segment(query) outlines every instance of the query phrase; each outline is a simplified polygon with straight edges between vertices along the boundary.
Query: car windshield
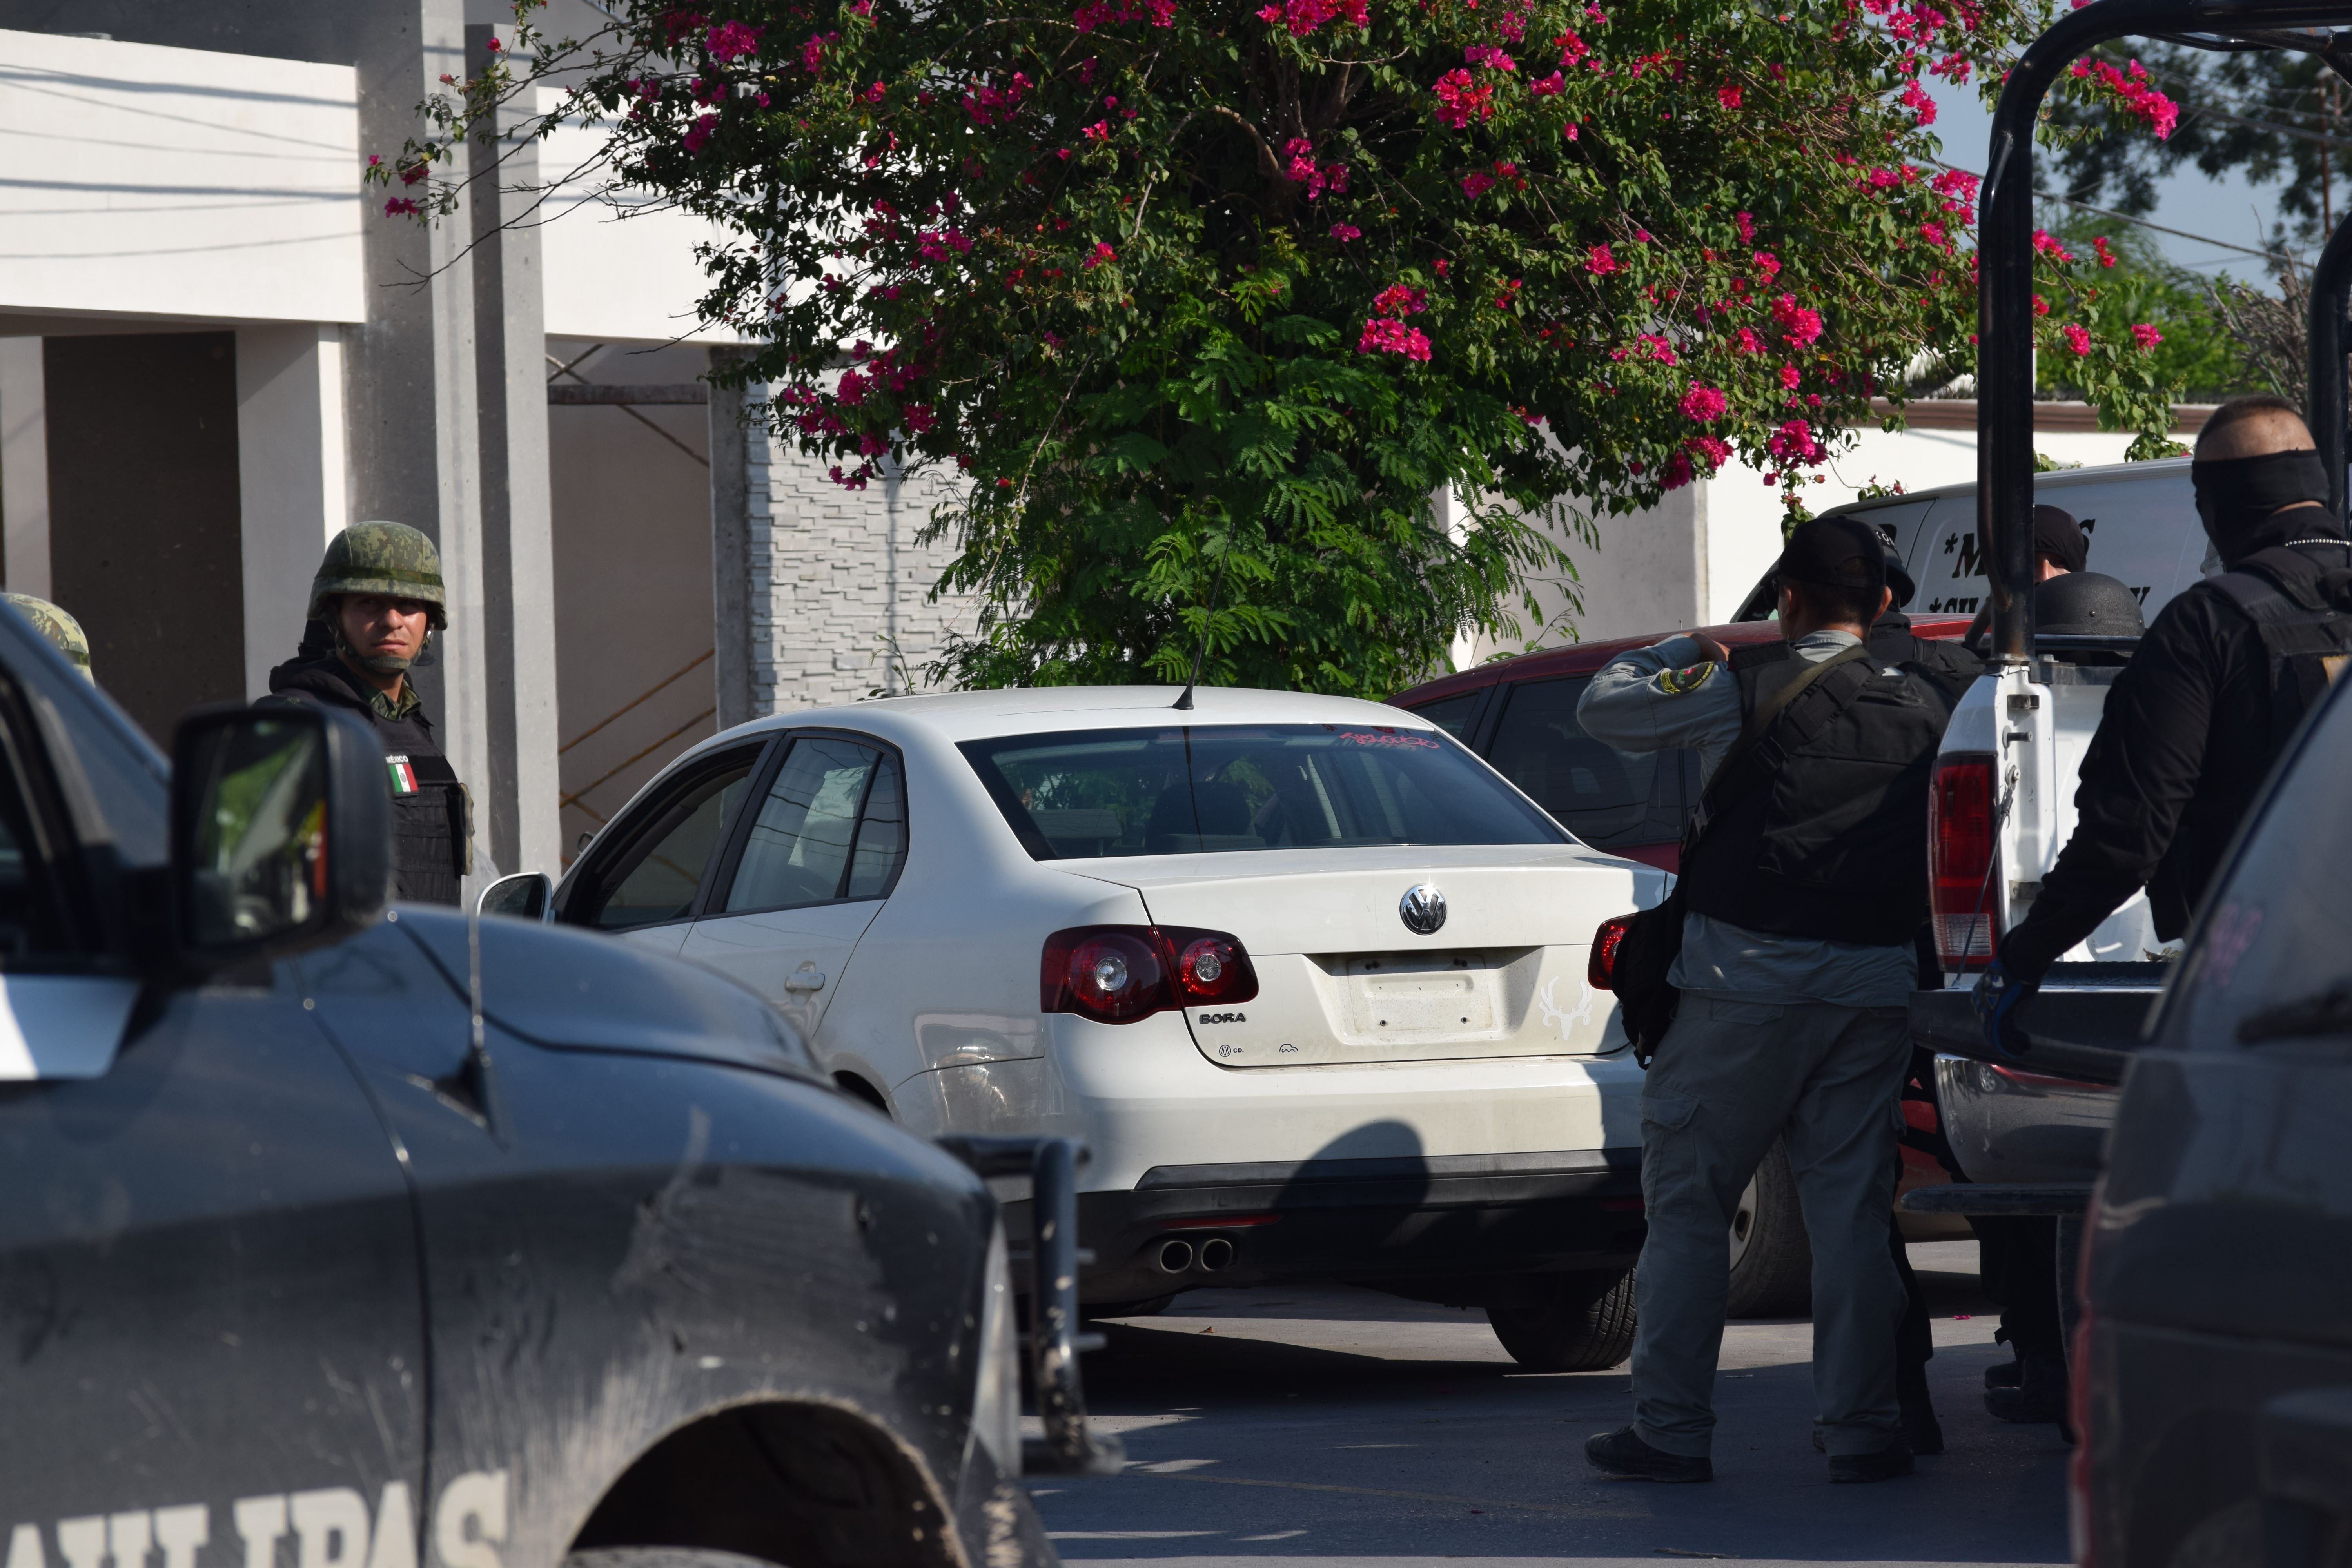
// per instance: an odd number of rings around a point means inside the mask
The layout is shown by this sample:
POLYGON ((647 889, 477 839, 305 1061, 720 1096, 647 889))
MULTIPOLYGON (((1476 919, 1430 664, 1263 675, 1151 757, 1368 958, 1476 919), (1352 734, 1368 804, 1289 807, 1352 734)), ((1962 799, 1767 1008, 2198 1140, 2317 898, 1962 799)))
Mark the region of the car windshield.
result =
POLYGON ((1316 724, 1066 731, 967 742, 961 748, 1033 857, 1048 859, 1314 847, 1563 843, 1567 837, 1455 742, 1423 730, 1397 726, 1316 724))

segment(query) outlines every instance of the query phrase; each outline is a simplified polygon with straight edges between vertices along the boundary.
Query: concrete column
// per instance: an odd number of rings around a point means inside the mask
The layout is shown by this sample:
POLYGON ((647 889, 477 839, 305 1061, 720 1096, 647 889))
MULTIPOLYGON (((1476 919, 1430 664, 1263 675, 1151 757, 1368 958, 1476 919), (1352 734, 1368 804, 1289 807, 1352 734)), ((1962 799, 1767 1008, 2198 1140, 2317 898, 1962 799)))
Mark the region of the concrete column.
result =
MULTIPOLYGON (((754 586, 749 475, 751 443, 766 441, 765 430, 751 430, 745 423, 747 398, 741 389, 713 386, 709 403, 716 706, 718 725, 721 730, 748 721, 758 714, 753 703, 754 663, 752 600, 754 586)), ((709 350, 714 370, 742 352, 730 347, 709 350)))
MULTIPOLYGON (((536 199, 540 163, 535 141, 505 142, 485 132, 471 149, 482 175, 470 198, 482 547, 483 626, 487 649, 488 789, 476 786, 493 858, 505 869, 561 872, 558 694, 541 246, 529 209, 536 199)), ((468 71, 478 74, 491 62, 488 42, 512 43, 512 29, 477 24, 466 29, 468 71)))
POLYGON ((0 337, 0 549, 5 552, 0 565, 8 590, 46 598, 51 596, 47 399, 44 363, 44 341, 38 337, 0 337))
MULTIPOLYGON (((488 660, 478 446, 479 438, 470 226, 461 220, 425 225, 380 215, 369 214, 362 231, 369 317, 345 338, 350 400, 347 425, 352 518, 404 521, 433 536, 441 553, 450 623, 415 677, 452 764, 477 799, 476 884, 493 860, 485 809, 492 781, 488 716, 488 660)), ((395 156, 405 139, 429 130, 415 110, 421 100, 444 89, 438 78, 465 72, 463 0, 388 0, 364 9, 357 40, 362 148, 395 156)), ((467 174, 468 152, 461 145, 434 177, 462 182, 467 174)))
POLYGON ((241 328, 236 337, 240 532, 244 593, 244 668, 247 697, 265 696, 269 668, 294 657, 302 631, 310 583, 326 542, 350 521, 345 447, 342 329, 329 324, 241 328))

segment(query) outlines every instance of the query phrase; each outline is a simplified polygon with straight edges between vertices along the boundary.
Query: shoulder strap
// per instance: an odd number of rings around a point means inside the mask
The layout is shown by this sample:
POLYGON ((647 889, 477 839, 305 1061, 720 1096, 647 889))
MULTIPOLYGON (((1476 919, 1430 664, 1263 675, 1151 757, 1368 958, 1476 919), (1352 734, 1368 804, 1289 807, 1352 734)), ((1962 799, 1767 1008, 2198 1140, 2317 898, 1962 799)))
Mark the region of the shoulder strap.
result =
POLYGON ((1862 664, 1862 671, 1823 687, 1831 704, 1811 729, 1817 730, 1850 704, 1868 679, 1872 654, 1866 644, 1858 644, 1810 667, 1750 713, 1740 736, 1707 784, 1684 837, 1683 853, 1687 855, 1728 806, 1777 773, 1786 760, 1785 748, 1761 744, 1801 696, 1835 671, 1862 664))

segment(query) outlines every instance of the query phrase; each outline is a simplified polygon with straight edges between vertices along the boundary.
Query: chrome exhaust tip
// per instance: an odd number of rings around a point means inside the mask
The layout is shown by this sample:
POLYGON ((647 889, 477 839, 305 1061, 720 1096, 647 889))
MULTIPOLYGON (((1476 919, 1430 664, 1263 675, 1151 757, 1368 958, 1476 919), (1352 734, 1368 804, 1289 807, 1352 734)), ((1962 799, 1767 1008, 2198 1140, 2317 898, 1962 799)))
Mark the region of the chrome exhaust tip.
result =
POLYGON ((1192 1266, 1195 1255, 1192 1243, 1179 1239, 1171 1239, 1161 1244, 1156 1257, 1157 1267, 1164 1273, 1173 1275, 1187 1272, 1192 1266))
POLYGON ((1235 1250, 1233 1243, 1224 1237, 1213 1237, 1201 1244, 1198 1256, 1200 1268, 1207 1271, 1221 1271, 1233 1261, 1235 1250))

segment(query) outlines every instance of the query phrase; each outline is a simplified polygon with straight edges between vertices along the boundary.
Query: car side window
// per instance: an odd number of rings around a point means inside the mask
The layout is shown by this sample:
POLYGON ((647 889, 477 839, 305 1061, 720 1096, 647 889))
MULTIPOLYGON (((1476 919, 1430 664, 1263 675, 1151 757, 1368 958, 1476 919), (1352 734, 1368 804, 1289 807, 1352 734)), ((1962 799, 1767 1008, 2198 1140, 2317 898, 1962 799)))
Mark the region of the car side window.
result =
POLYGON ((1678 841, 1683 826, 1682 764, 1679 748, 1644 753, 1622 752, 1586 733, 1576 720, 1576 706, 1590 676, 1509 683, 1489 756, 1492 765, 1586 843, 1600 848, 1678 841))
POLYGON ((1410 710, 1436 725, 1456 740, 1468 743, 1470 738, 1469 731, 1487 695, 1487 690, 1478 689, 1418 706, 1410 710))
POLYGON ((887 897, 903 863, 907 846, 907 814, 899 763, 886 753, 879 763, 862 814, 852 857, 845 897, 853 900, 887 897))
MULTIPOLYGON (((836 737, 818 735, 797 739, 778 771, 747 837, 724 906, 728 913, 780 909, 879 894, 849 891, 859 819, 884 761, 880 751, 836 737)), ((876 858, 886 856, 888 829, 877 824, 876 858)), ((870 870, 860 885, 873 883, 870 870)))
POLYGON ((722 836, 748 786, 760 753, 756 748, 731 754, 677 784, 667 798, 653 804, 646 815, 646 826, 599 879, 604 889, 583 921, 604 931, 615 931, 682 919, 690 915, 722 836))
POLYGON ((43 965, 73 955, 75 948, 55 864, 44 848, 45 837, 32 802, 31 757, 10 703, 0 709, 0 972, 43 965))

